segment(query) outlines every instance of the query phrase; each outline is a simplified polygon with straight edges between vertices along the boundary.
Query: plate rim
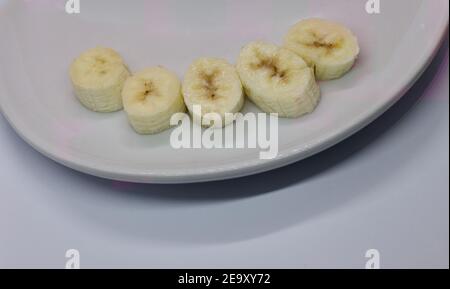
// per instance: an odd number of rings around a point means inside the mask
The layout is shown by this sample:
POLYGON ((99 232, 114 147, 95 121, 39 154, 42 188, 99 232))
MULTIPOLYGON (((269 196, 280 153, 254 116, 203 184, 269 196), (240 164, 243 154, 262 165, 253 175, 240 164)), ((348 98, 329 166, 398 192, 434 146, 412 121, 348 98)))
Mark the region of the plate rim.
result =
POLYGON ((355 116, 355 120, 346 126, 335 129, 324 137, 301 148, 293 148, 271 160, 262 160, 258 159, 215 167, 188 170, 151 172, 147 171, 137 171, 129 168, 123 169, 107 165, 100 165, 96 162, 84 161, 75 157, 59 155, 55 150, 50 149, 36 137, 31 137, 23 127, 19 127, 12 114, 1 101, 0 104, 0 111, 6 120, 16 133, 28 144, 41 154, 60 164, 80 172, 111 180, 141 183, 168 184, 193 183, 211 181, 224 180, 256 174, 285 166, 304 159, 321 152, 333 146, 354 134, 365 127, 379 117, 393 105, 400 100, 403 96, 413 85, 431 63, 446 37, 448 29, 448 14, 445 20, 438 29, 439 36, 434 43, 410 71, 392 90, 395 91, 390 98, 372 111, 366 112, 355 116))

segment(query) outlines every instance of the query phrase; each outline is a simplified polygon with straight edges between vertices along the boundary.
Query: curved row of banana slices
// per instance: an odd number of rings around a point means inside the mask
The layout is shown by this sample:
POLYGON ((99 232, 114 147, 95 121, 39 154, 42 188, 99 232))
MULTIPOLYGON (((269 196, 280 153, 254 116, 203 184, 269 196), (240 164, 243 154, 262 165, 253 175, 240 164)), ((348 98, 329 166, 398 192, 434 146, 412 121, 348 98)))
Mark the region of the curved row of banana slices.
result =
MULTIPOLYGON (((326 80, 339 78, 351 69, 359 53, 357 38, 346 28, 339 24, 319 19, 302 20, 290 29, 285 39, 283 47, 263 42, 253 42, 245 46, 241 51, 236 66, 229 64, 226 60, 214 58, 200 58, 189 67, 182 84, 175 74, 162 67, 149 68, 131 75, 119 54, 112 49, 99 47, 87 51, 78 57, 72 64, 70 74, 76 95, 82 104, 93 111, 102 112, 112 112, 124 108, 132 127, 140 134, 155 134, 170 128, 170 119, 173 114, 186 111, 186 107, 195 119, 201 119, 204 126, 217 125, 214 120, 207 117, 213 113, 219 114, 225 120, 225 114, 240 112, 244 103, 244 93, 259 107, 266 113, 278 113, 279 117, 294 118, 312 112, 316 107, 320 98, 320 90, 316 80, 326 80), (201 107, 201 112, 194 109, 197 104, 201 107)), ((223 120, 220 126, 229 124, 223 120)))

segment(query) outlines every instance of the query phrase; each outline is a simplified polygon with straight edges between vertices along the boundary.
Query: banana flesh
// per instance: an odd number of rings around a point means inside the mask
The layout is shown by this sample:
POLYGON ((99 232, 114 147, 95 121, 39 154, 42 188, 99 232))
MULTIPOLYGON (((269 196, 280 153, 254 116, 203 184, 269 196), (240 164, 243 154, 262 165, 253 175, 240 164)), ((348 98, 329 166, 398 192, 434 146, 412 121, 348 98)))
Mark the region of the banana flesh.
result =
POLYGON ((189 68, 185 76, 182 87, 183 94, 185 102, 190 113, 194 116, 194 120, 202 120, 200 125, 208 126, 213 125, 221 127, 229 124, 231 121, 225 119, 225 114, 229 113, 232 114, 240 111, 244 103, 244 96, 241 82, 235 68, 225 60, 216 58, 200 58, 193 63, 189 68), (222 122, 218 123, 208 117, 211 112, 220 115, 222 122), (196 115, 195 104, 201 108, 201 115, 196 115))
POLYGON ((284 47, 294 52, 303 58, 309 65, 315 69, 315 75, 318 80, 328 80, 340 78, 352 68, 357 58, 360 51, 359 45, 357 39, 351 31, 342 25, 337 23, 321 19, 308 19, 299 22, 290 29, 285 38, 284 43, 284 47))
POLYGON ((115 51, 109 48, 96 47, 81 54, 72 64, 70 68, 70 74, 75 93, 80 102, 87 108, 93 111, 100 112, 113 112, 123 109, 121 94, 122 89, 125 81, 130 74, 120 55, 115 51))
POLYGON ((156 134, 170 128, 170 118, 176 113, 185 112, 185 105, 181 93, 181 85, 177 75, 162 67, 152 67, 141 71, 128 78, 125 83, 122 93, 124 108, 131 125, 138 134, 156 134))
POLYGON ((315 80, 313 71, 305 62, 302 58, 290 51, 272 44, 261 42, 254 42, 247 45, 242 49, 238 60, 237 67, 246 95, 259 107, 265 112, 270 113, 278 113, 279 117, 291 118, 295 118, 313 111, 317 105, 320 98, 320 90, 315 80))

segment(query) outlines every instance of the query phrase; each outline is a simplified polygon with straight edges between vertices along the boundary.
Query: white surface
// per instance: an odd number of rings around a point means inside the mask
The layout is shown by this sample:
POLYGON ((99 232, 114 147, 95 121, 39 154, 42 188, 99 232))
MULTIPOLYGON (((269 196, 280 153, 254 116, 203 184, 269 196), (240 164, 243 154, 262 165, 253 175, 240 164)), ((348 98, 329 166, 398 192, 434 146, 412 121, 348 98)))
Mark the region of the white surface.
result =
MULTIPOLYGON (((0 45, 0 104, 4 114, 22 136, 37 149, 55 160, 79 170, 109 178, 142 182, 186 182, 228 178, 267 170, 307 157, 336 143, 367 124, 398 99, 421 71, 437 47, 448 21, 448 0, 427 1, 415 0, 383 1, 382 14, 370 15, 365 11, 365 1, 356 0, 284 1, 263 0, 237 1, 133 1, 124 6, 123 1, 113 0, 83 1, 81 14, 69 15, 64 12, 64 1, 0 1, 0 34, 2 38, 0 45), (299 20, 311 17, 320 17, 341 22, 354 31, 360 41, 361 55, 356 67, 342 79, 321 84, 323 99, 313 114, 297 120, 279 120, 279 157, 270 161, 258 159, 259 151, 254 149, 214 150, 174 150, 169 144, 170 132, 146 137, 135 134, 128 125, 124 113, 106 114, 92 113, 81 106, 73 96, 67 72, 71 61, 83 50, 99 45, 112 47, 120 51, 133 71, 151 65, 161 64, 176 71, 181 77, 191 61, 200 56, 221 56, 234 62, 242 45, 258 39, 279 43, 289 27, 299 20)), ((243 112, 257 111, 253 106, 247 105, 243 112)))
POLYGON ((449 267, 449 75, 448 46, 445 46, 432 65, 420 80, 400 102, 374 123, 354 136, 329 150, 296 164, 259 175, 230 181, 187 185, 135 185, 104 180, 81 174, 50 161, 32 149, 15 134, 4 119, 0 119, 0 179, 0 267, 64 267, 66 250, 74 247, 81 252, 81 267, 214 267, 269 268, 339 267, 364 268, 366 249, 375 248, 381 252, 381 266, 385 268, 412 267, 449 267))

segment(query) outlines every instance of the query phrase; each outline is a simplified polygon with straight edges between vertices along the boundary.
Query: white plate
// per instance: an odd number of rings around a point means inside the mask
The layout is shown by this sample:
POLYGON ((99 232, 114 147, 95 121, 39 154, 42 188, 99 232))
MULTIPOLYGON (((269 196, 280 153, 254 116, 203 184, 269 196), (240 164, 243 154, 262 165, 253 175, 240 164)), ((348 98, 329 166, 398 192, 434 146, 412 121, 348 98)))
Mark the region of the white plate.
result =
MULTIPOLYGON (((154 183, 181 183, 231 178, 265 171, 300 160, 333 145, 354 133, 372 121, 398 100, 413 83, 433 57, 445 32, 448 22, 448 0, 419 1, 415 0, 381 1, 381 13, 369 15, 365 9, 366 0, 318 1, 270 1, 266 0, 226 1, 151 1, 81 0, 81 13, 68 15, 65 11, 65 0, 0 1, 0 101, 2 112, 18 133, 37 150, 56 161, 77 170, 103 177, 120 180, 154 183), (321 17, 342 22, 354 31, 359 38, 362 54, 354 69, 342 79, 321 83, 323 98, 317 110, 312 114, 298 120, 280 120, 279 135, 279 156, 272 160, 259 160, 259 150, 250 149, 218 150, 175 150, 169 144, 170 131, 156 136, 139 136, 130 129, 123 112, 108 114, 93 113, 83 108, 73 96, 67 70, 72 59, 85 49, 99 45, 114 47, 123 55, 132 70, 161 64, 177 72, 181 78, 192 60, 201 56, 219 56, 234 62, 243 44, 258 39, 279 43, 290 26, 301 18, 321 17)), ((252 104, 247 103, 244 111, 258 111, 252 104)))

